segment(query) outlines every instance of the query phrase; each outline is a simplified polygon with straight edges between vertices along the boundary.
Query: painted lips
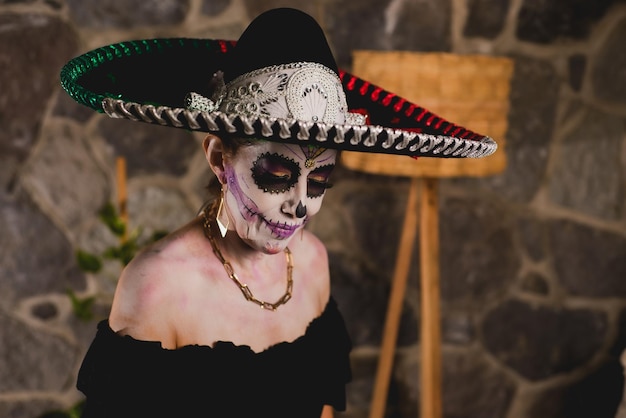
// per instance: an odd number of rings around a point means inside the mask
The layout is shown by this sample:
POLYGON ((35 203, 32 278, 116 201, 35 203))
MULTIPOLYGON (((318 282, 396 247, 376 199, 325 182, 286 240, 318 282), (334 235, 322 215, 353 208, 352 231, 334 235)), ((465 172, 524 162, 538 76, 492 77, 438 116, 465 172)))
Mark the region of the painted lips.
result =
POLYGON ((286 223, 276 222, 269 221, 261 217, 265 224, 272 233, 274 235, 279 239, 284 239, 288 238, 294 234, 302 225, 300 224, 290 225, 286 223))
POLYGON ((265 217, 248 206, 244 205, 245 213, 244 218, 251 222, 255 217, 261 221, 271 232, 277 239, 284 239, 288 238, 294 234, 298 229, 304 225, 304 223, 300 224, 293 224, 291 225, 285 222, 275 222, 267 220, 265 217))

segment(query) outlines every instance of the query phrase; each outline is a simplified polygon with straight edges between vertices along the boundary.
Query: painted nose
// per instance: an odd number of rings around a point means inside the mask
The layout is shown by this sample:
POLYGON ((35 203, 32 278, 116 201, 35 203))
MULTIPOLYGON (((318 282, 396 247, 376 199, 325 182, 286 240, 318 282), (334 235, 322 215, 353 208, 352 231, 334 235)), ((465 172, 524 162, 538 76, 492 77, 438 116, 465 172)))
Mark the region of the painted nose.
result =
POLYGON ((299 201, 297 206, 295 212, 296 217, 300 218, 304 218, 306 216, 307 210, 305 205, 303 205, 302 201, 299 201))
POLYGON ((283 212, 290 215, 295 217, 301 219, 305 217, 307 213, 307 209, 305 204, 305 200, 307 191, 307 187, 306 178, 299 179, 299 181, 291 191, 283 204, 283 212))

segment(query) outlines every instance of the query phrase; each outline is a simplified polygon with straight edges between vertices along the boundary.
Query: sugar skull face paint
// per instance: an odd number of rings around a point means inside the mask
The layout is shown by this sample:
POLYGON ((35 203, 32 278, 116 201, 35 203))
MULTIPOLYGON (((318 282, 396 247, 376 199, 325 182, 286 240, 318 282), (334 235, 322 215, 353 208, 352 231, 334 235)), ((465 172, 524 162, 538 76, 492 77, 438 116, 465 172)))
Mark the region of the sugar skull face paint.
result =
POLYGON ((275 193, 283 193, 295 186, 300 175, 300 167, 294 160, 275 153, 274 154, 264 153, 254 162, 252 169, 252 176, 257 186, 266 192, 275 193))
MULTIPOLYGON (((283 193, 288 191, 296 185, 300 176, 301 169, 297 162, 290 158, 274 153, 275 154, 263 153, 254 163, 252 169, 252 176, 257 186, 265 192, 276 193, 283 193)), ((321 197, 330 186, 328 179, 335 165, 333 164, 317 167, 315 165, 315 160, 306 158, 304 167, 310 170, 307 181, 307 196, 311 198, 321 197)), ((326 149, 320 147, 321 151, 318 156, 326 149)), ((300 207, 304 207, 302 202, 300 207)))
POLYGON ((293 234, 305 225, 309 218, 319 211, 326 189, 330 187, 328 180, 335 164, 337 151, 315 147, 313 151, 311 147, 260 141, 259 144, 240 148, 234 157, 225 159, 224 172, 227 185, 225 200, 228 215, 231 223, 240 237, 252 247, 267 253, 276 253, 284 250, 293 234))

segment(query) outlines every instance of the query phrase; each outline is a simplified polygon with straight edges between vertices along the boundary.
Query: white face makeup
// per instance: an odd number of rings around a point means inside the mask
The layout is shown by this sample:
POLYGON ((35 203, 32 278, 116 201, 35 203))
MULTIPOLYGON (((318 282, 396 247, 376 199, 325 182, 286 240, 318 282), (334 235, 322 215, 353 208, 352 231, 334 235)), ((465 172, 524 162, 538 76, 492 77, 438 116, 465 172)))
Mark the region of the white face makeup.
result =
POLYGON ((231 224, 241 238, 250 246, 266 253, 273 254, 283 251, 292 236, 314 215, 319 211, 326 189, 331 185, 327 182, 335 164, 337 151, 323 148, 260 141, 258 145, 239 147, 235 157, 224 161, 225 179, 227 186, 225 197, 225 205, 231 224))

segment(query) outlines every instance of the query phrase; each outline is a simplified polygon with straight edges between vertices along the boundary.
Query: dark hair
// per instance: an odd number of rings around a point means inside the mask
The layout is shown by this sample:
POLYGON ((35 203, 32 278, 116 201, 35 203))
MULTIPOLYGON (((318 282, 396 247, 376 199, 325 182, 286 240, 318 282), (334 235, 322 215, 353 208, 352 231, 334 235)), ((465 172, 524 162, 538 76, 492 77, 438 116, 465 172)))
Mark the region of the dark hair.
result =
MULTIPOLYGON (((235 156, 239 149, 243 147, 257 145, 259 140, 252 138, 243 138, 227 134, 221 134, 220 138, 222 142, 225 153, 231 158, 235 156)), ((219 197, 221 190, 221 185, 216 176, 213 176, 206 187, 211 197, 214 198, 219 197)))
POLYGON ((220 136, 224 148, 229 157, 233 157, 237 152, 241 148, 247 146, 251 146, 259 143, 259 140, 254 138, 244 138, 228 134, 223 134, 220 136))

